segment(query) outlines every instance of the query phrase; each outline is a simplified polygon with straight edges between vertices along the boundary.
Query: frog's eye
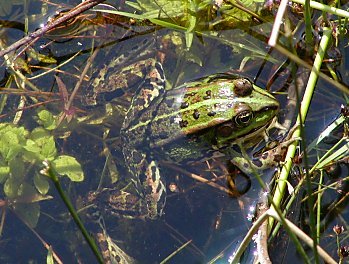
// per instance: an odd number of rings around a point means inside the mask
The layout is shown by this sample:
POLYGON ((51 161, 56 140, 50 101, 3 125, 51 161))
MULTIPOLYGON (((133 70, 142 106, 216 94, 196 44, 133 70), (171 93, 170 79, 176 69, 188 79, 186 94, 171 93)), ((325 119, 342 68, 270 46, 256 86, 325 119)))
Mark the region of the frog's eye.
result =
POLYGON ((245 111, 240 112, 235 118, 234 120, 237 126, 240 127, 244 127, 248 126, 251 122, 253 118, 253 112, 249 110, 245 110, 245 111))
POLYGON ((233 120, 235 123, 237 127, 245 127, 249 125, 254 117, 252 109, 247 105, 245 104, 239 104, 235 109, 235 110, 237 113, 233 120))

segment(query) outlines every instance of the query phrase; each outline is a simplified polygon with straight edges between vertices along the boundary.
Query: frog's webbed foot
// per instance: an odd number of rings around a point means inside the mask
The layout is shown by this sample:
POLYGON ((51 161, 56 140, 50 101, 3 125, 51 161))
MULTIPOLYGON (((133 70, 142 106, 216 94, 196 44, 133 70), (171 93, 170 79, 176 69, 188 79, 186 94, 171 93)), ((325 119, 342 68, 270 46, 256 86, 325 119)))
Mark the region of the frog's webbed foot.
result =
POLYGON ((285 135, 287 130, 284 126, 279 123, 277 117, 274 117, 274 118, 271 123, 265 130, 264 134, 264 138, 265 142, 269 142, 269 131, 273 129, 277 129, 281 132, 278 133, 281 135, 285 135))
POLYGON ((162 215, 163 211, 166 201, 166 186, 163 180, 160 175, 160 171, 155 161, 151 161, 147 166, 144 176, 146 177, 142 183, 144 191, 145 200, 147 204, 148 210, 148 217, 151 219, 155 219, 162 215))
POLYGON ((240 154, 234 151, 234 157, 231 161, 232 163, 241 169, 244 173, 249 174, 253 173, 254 171, 258 171, 263 170, 277 166, 283 162, 285 157, 288 146, 297 141, 301 139, 297 137, 292 137, 293 133, 298 126, 297 124, 290 130, 284 141, 280 142, 274 141, 267 142, 266 146, 260 151, 253 154, 253 157, 250 157, 246 152, 245 148, 240 143, 239 147, 242 153, 240 154))
POLYGON ((101 217, 98 222, 98 225, 100 230, 96 234, 96 240, 99 246, 103 259, 106 263, 135 263, 136 261, 129 255, 118 246, 108 234, 106 228, 105 223, 103 218, 101 217))

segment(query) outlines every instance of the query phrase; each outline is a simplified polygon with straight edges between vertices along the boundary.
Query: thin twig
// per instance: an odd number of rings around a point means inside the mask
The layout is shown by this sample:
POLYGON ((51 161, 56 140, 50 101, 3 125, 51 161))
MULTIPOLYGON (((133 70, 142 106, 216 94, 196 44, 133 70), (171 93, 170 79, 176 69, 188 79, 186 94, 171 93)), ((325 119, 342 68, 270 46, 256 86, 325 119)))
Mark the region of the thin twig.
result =
POLYGON ((188 241, 181 246, 176 250, 173 252, 163 260, 159 263, 162 264, 169 262, 170 259, 177 254, 187 246, 191 243, 192 243, 192 240, 190 240, 188 241))
POLYGON ((54 20, 49 22, 48 24, 34 32, 19 40, 8 47, 1 51, 0 52, 0 57, 2 57, 10 52, 15 50, 21 46, 31 42, 32 41, 42 36, 42 35, 58 26, 58 25, 67 21, 86 11, 95 6, 105 1, 106 0, 87 0, 74 8, 70 11, 54 20))
POLYGON ((280 27, 282 24, 282 20, 287 6, 288 2, 287 0, 281 0, 276 17, 274 22, 272 31, 268 43, 271 47, 275 47, 279 33, 280 29, 280 27))
POLYGON ((51 248, 53 259, 54 257, 55 262, 57 262, 57 264, 63 264, 63 262, 60 258, 56 253, 52 246, 53 245, 51 245, 45 241, 35 229, 31 227, 29 223, 22 218, 20 218, 23 223, 28 227, 39 240, 42 244, 46 250, 50 250, 50 248, 51 248))
POLYGON ((210 186, 226 193, 234 197, 238 197, 242 195, 241 194, 234 190, 231 190, 220 185, 210 180, 208 180, 201 176, 193 173, 191 173, 179 167, 174 165, 167 162, 163 162, 165 166, 175 170, 184 174, 185 175, 190 177, 202 183, 206 184, 210 186))

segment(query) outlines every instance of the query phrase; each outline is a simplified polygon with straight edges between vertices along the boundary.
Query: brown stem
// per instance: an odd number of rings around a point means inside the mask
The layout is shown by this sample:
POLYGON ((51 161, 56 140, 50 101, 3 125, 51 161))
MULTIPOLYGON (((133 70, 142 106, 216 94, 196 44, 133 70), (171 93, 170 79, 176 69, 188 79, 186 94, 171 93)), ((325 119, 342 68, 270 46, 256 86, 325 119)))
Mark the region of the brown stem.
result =
POLYGON ((105 1, 106 0, 88 0, 73 8, 72 10, 52 21, 43 27, 21 39, 14 43, 8 47, 0 51, 0 57, 2 57, 10 52, 15 50, 21 46, 26 44, 40 37, 48 31, 54 28, 60 24, 69 20, 83 12, 105 1))

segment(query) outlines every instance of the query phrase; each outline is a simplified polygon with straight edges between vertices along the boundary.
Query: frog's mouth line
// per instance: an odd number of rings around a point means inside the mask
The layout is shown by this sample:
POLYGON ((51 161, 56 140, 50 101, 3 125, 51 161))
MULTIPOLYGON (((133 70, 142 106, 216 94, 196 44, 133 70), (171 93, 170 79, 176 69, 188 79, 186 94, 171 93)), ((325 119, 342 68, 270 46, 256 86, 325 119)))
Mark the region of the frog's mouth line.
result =
POLYGON ((257 136, 263 133, 263 130, 265 130, 270 126, 273 121, 274 120, 270 120, 267 124, 263 125, 264 126, 257 127, 246 133, 241 135, 238 137, 234 139, 236 143, 242 143, 242 142, 247 140, 247 141, 252 139, 257 136))
POLYGON ((279 107, 278 105, 275 105, 271 106, 267 106, 262 108, 261 110, 257 111, 257 113, 261 112, 265 112, 271 110, 278 111, 279 107))

